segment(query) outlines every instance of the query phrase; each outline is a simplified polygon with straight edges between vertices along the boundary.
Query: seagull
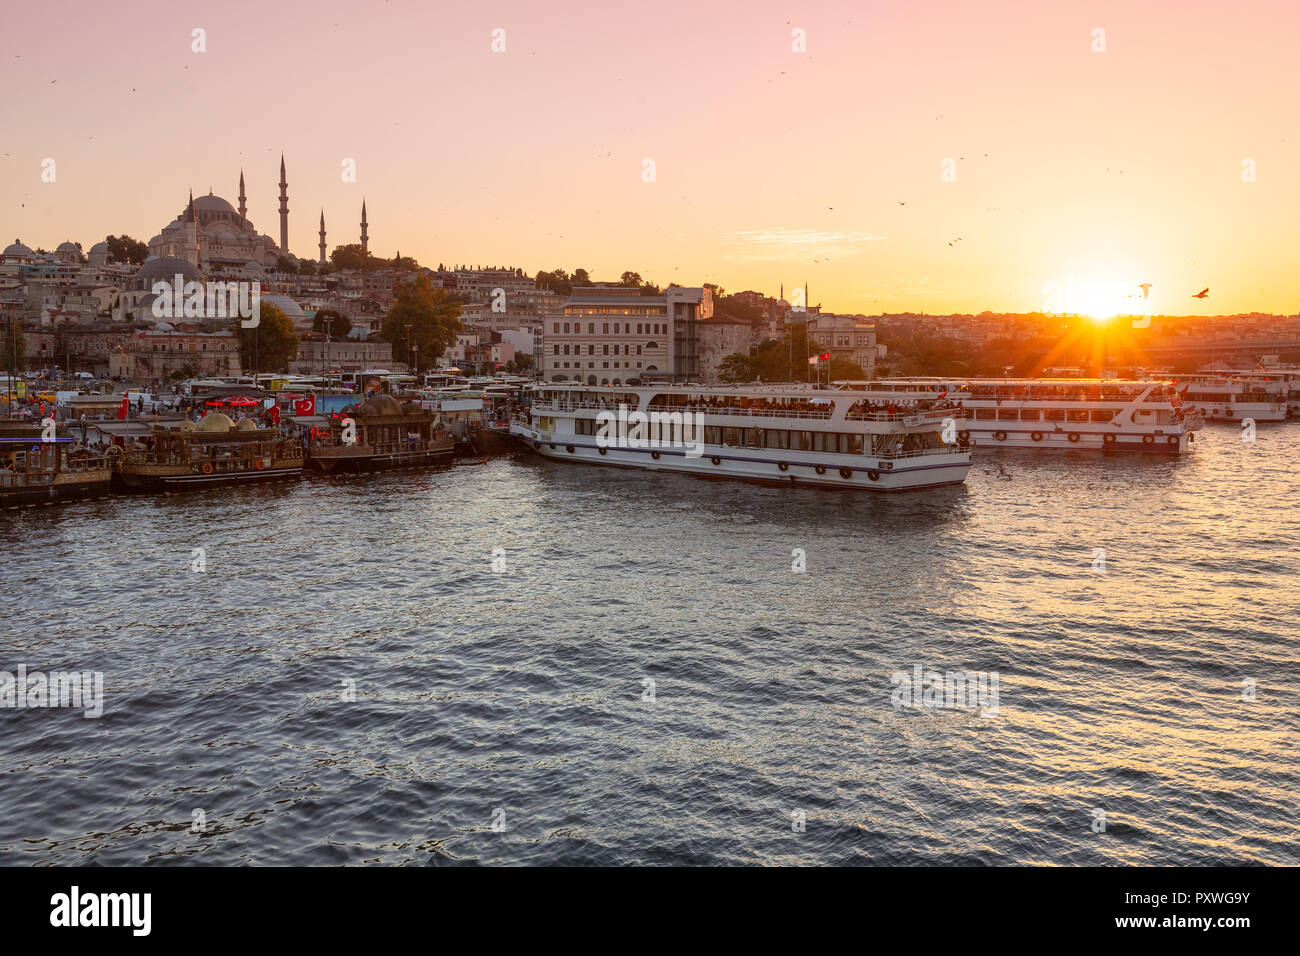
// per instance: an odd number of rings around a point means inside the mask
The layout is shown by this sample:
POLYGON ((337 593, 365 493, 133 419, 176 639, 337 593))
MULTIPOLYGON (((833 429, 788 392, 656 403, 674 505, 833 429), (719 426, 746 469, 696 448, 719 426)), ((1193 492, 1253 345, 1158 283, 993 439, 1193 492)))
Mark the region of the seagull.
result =
POLYGON ((1196 294, 1191 297, 1204 299, 1208 296, 1209 289, 1210 288, 1206 287, 1196 294))
POLYGON ((901 206, 905 206, 907 202, 903 201, 898 201, 897 204, 901 206))

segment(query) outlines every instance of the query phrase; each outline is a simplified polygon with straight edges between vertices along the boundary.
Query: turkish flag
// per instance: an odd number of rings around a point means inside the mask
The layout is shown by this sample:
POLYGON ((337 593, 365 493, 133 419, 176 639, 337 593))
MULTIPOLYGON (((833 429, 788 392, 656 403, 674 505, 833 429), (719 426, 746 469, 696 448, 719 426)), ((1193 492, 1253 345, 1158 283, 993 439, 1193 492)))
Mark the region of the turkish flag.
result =
POLYGON ((129 398, 124 394, 119 410, 119 419, 126 419, 128 414, 129 398))
POLYGON ((278 405, 273 405, 269 410, 269 418, 272 423, 278 425, 280 422, 281 414, 278 405))
POLYGON ((308 398, 295 400, 294 406, 296 415, 301 416, 314 414, 315 408, 314 396, 306 397, 308 398))

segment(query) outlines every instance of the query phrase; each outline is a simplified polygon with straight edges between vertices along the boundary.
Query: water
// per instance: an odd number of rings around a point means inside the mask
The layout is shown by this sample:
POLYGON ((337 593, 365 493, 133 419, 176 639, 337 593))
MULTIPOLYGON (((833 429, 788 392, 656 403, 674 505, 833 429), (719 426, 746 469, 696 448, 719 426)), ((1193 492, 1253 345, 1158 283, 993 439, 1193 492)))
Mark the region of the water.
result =
POLYGON ((71 710, 0 710, 0 864, 275 863, 917 863, 1178 864, 1300 862, 1297 629, 1300 522, 1295 508, 1300 426, 1265 427, 1251 445, 1227 425, 1206 428, 1184 461, 1014 451, 979 458, 965 486, 892 496, 753 486, 516 458, 448 469, 3 512, 1 668, 102 670, 107 707, 98 721, 71 710), (998 673, 998 710, 894 708, 890 674, 916 666, 998 673), (791 573, 793 549, 806 551, 807 573, 791 573), (492 573, 492 549, 505 549, 506 572, 492 573), (204 548, 206 573, 190 571, 194 548, 204 548), (1106 574, 1093 572, 1095 549, 1105 549, 1106 574), (1255 681, 1256 700, 1243 701, 1243 679, 1255 681))

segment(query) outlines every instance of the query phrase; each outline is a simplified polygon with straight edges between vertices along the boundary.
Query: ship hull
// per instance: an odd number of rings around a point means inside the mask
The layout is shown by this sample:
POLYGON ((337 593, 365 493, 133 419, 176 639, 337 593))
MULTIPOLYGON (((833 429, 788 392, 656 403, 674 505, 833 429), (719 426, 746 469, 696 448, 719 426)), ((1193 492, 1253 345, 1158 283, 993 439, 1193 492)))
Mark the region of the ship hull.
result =
POLYGON ((142 491, 166 491, 171 492, 202 489, 226 485, 243 485, 285 480, 300 477, 304 471, 300 462, 285 466, 273 466, 258 470, 205 474, 201 472, 176 474, 136 472, 123 470, 120 477, 124 486, 128 489, 142 491))
POLYGON ((454 449, 450 445, 444 448, 405 452, 396 452, 373 454, 362 452, 354 454, 315 453, 309 460, 309 466, 314 470, 325 474, 369 472, 408 468, 429 467, 447 463, 452 459, 454 449))
POLYGON ((111 492, 111 472, 106 471, 78 480, 36 485, 11 487, 0 487, 0 508, 10 508, 71 502, 109 496, 111 492))
POLYGON ((843 456, 835 460, 818 461, 800 460, 799 452, 790 452, 781 458, 774 457, 775 449, 743 449, 705 445, 703 455, 694 458, 681 449, 664 449, 605 447, 565 439, 554 443, 521 437, 526 447, 544 457, 559 461, 679 473, 717 480, 735 480, 768 485, 821 487, 876 492, 916 490, 963 483, 970 468, 970 454, 934 456, 945 460, 925 462, 924 457, 886 462, 862 456, 843 456))
POLYGON ((1082 423, 1076 428, 1067 428, 1057 431, 1040 426, 1032 430, 1018 427, 1018 422, 962 421, 962 434, 969 437, 981 450, 992 448, 1020 448, 1046 450, 1084 450, 1117 453, 1131 452, 1172 456, 1190 453, 1192 431, 1168 433, 1158 430, 1148 433, 1124 433, 1082 423))

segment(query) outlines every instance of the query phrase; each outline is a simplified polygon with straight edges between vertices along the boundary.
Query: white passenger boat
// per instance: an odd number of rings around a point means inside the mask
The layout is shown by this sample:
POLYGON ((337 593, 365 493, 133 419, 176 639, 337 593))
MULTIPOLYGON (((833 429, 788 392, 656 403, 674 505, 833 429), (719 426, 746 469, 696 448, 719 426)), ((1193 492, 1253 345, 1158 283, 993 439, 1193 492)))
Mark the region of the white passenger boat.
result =
POLYGON ((971 447, 956 440, 962 410, 953 408, 869 409, 852 393, 796 385, 607 387, 553 384, 533 386, 526 414, 512 419, 510 432, 542 456, 560 460, 680 472, 705 477, 895 492, 963 482, 971 464, 971 447))
POLYGON ((1239 422, 1249 418, 1258 423, 1285 421, 1288 410, 1288 386, 1281 376, 1257 372, 1221 372, 1217 373, 1179 374, 1174 376, 1188 408, 1197 411, 1207 420, 1239 422))
POLYGON ((937 400, 957 403, 966 413, 958 438, 968 438, 980 446, 1118 451, 1128 450, 1166 454, 1186 454, 1201 419, 1183 408, 1181 399, 1171 382, 1156 380, 1082 379, 988 379, 900 378, 871 382, 837 382, 843 388, 871 393, 876 400, 933 402, 937 400))

